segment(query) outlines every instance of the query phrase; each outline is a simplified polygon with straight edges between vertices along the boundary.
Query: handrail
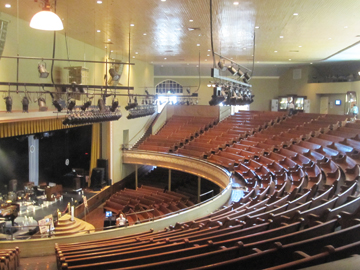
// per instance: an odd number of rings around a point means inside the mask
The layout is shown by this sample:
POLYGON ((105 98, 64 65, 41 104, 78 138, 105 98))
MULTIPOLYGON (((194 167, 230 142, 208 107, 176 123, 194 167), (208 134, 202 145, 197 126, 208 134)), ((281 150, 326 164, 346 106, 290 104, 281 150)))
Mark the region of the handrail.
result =
POLYGON ((143 131, 144 131, 144 135, 147 130, 148 130, 155 119, 157 117, 158 113, 157 112, 151 116, 147 121, 145 125, 144 125, 142 129, 141 129, 131 138, 127 144, 127 145, 131 145, 131 141, 137 137, 137 135, 143 131))
POLYGON ((129 214, 125 213, 126 217, 127 216, 131 215, 144 213, 152 211, 154 211, 154 209, 146 209, 148 210, 138 211, 140 212, 127 213, 129 214))
POLYGON ((202 194, 200 194, 200 197, 204 196, 210 193, 214 194, 214 190, 211 190, 202 194))

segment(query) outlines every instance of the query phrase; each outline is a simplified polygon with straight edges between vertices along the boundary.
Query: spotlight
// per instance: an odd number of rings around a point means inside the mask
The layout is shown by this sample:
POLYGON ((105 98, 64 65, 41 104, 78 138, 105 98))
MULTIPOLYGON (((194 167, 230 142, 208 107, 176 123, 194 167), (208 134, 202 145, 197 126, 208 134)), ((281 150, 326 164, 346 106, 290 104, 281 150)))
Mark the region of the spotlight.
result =
POLYGON ((238 74, 240 78, 244 77, 245 73, 243 72, 239 69, 238 70, 238 74))
POLYGON ((243 81, 244 83, 248 83, 248 82, 251 78, 249 74, 246 72, 244 75, 243 81))
POLYGON ((117 101, 113 101, 111 106, 110 109, 111 112, 115 112, 117 109, 119 105, 119 102, 117 101))
POLYGON ((63 108, 62 107, 59 102, 60 101, 54 100, 52 104, 55 106, 59 113, 60 112, 61 112, 63 108))
POLYGON ((103 98, 100 98, 98 101, 98 107, 100 111, 101 112, 105 111, 105 103, 103 98))
POLYGON ((218 63, 218 67, 219 67, 221 71, 226 71, 227 70, 227 66, 226 68, 224 61, 221 61, 221 59, 218 63))
POLYGON ((38 64, 39 77, 42 78, 47 78, 49 76, 49 72, 46 69, 46 63, 42 62, 38 64))
POLYGON ((89 107, 90 107, 92 102, 90 100, 86 102, 81 106, 81 110, 84 111, 89 107))
POLYGON ((12 112, 12 100, 11 96, 8 96, 4 98, 5 100, 6 107, 6 111, 10 113, 12 112))
POLYGON ((146 95, 150 95, 149 94, 148 90, 145 90, 146 95))
POLYGON ((73 109, 76 105, 76 101, 75 100, 71 100, 68 105, 67 108, 69 111, 72 111, 73 109))
POLYGON ((186 90, 189 95, 190 93, 190 91, 188 87, 186 90))
POLYGON ((32 18, 30 22, 30 27, 36 29, 42 30, 53 31, 63 30, 63 24, 59 16, 54 13, 50 11, 50 2, 49 0, 45 0, 43 10, 35 14, 32 18))
POLYGON ((219 104, 225 100, 225 97, 223 96, 219 96, 213 95, 211 100, 209 101, 209 105, 214 106, 219 104))
POLYGON ((38 101, 39 111, 47 111, 48 107, 47 109, 45 98, 41 97, 36 101, 38 101))
POLYGON ((116 72, 115 67, 111 67, 109 70, 109 73, 112 78, 112 81, 119 81, 121 76, 116 72))
POLYGON ((233 66, 229 66, 228 69, 228 70, 232 75, 236 75, 238 72, 233 66))
POLYGON ((24 112, 28 113, 29 101, 28 97, 24 96, 22 100, 22 102, 23 114, 24 112))

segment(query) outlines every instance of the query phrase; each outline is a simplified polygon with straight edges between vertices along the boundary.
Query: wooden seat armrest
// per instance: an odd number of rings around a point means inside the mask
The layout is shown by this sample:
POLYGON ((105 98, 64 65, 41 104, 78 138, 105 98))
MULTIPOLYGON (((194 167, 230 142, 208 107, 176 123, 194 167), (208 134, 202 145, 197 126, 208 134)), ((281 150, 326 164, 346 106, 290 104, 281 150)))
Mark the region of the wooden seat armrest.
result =
POLYGON ((309 255, 304 252, 300 251, 295 251, 293 254, 293 258, 294 260, 298 260, 310 257, 309 255))

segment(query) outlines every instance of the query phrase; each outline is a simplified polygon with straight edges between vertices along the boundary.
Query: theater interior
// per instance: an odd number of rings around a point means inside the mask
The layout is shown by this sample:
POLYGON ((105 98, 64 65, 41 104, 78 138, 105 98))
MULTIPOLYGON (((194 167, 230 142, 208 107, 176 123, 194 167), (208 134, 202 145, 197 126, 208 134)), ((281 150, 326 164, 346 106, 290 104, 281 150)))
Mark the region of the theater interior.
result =
POLYGON ((360 1, 260 0, 75 0, 0 0, 0 195, 0 270, 55 269, 357 269, 360 262, 360 125, 357 96, 360 91, 360 28, 358 12, 360 1))

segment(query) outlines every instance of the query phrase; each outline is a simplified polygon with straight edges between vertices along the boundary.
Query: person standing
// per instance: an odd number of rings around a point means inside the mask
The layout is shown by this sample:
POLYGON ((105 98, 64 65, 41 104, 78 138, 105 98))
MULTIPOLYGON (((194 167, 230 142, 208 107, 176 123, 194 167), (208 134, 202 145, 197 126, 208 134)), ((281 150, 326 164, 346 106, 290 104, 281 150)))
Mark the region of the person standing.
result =
POLYGON ((291 102, 293 101, 289 102, 288 106, 289 112, 289 116, 293 115, 294 113, 294 111, 295 107, 293 102, 291 102))
POLYGON ((358 119, 357 118, 358 112, 359 114, 359 109, 357 105, 355 103, 352 108, 352 112, 354 120, 358 119))

